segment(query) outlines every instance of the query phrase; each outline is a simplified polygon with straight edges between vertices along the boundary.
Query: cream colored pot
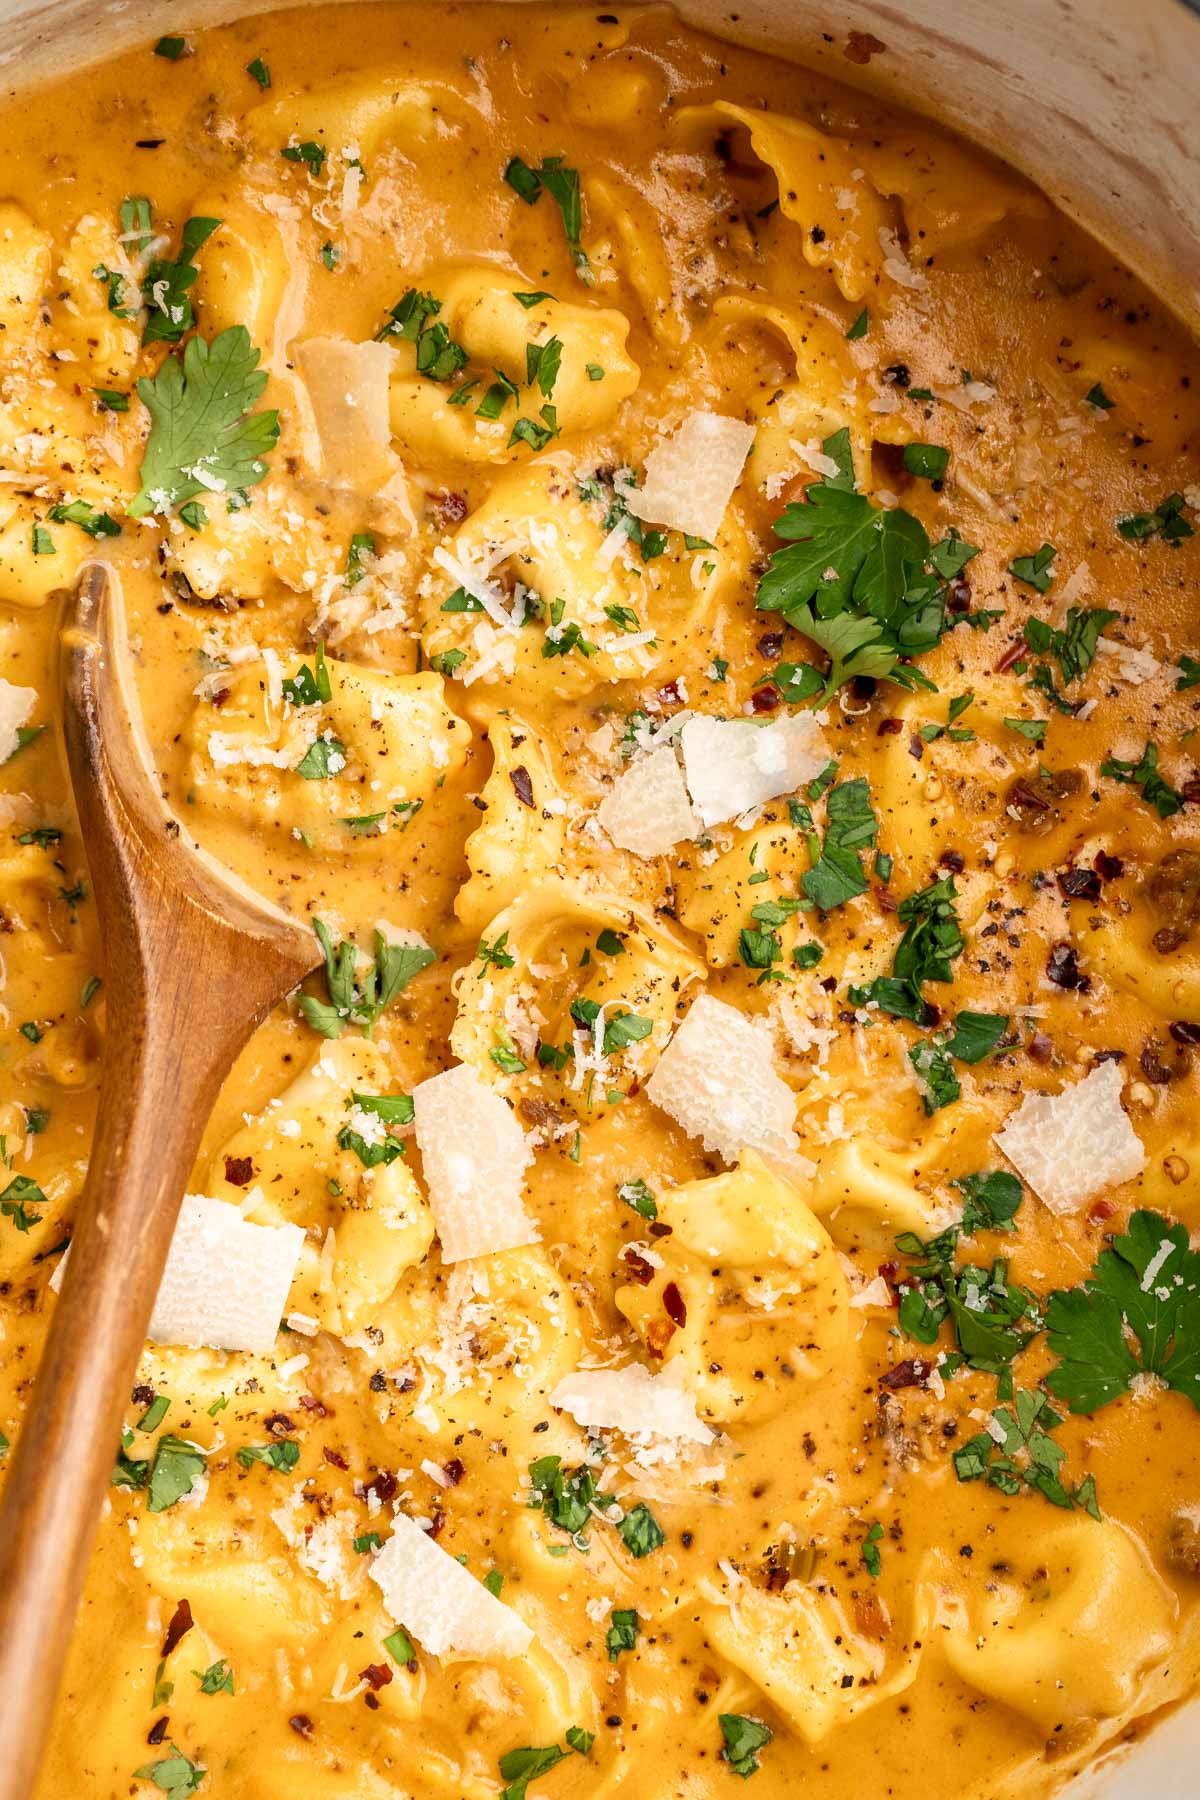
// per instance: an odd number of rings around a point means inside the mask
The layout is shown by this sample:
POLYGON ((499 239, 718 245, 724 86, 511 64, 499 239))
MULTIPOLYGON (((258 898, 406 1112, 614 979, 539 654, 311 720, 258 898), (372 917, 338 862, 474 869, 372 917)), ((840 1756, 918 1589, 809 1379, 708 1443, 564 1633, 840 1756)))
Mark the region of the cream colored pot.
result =
MULTIPOLYGON (((799 61, 946 123, 1020 169, 1148 281, 1194 330, 1200 333, 1200 0, 882 0, 694 0, 677 0, 687 21, 731 39, 799 61)), ((0 0, 0 75, 8 92, 157 35, 274 9, 270 0, 0 0)), ((1200 1795, 1200 1701, 1137 1744, 1112 1753, 1099 1771, 1071 1786, 1071 1800, 1197 1800, 1200 1795)))

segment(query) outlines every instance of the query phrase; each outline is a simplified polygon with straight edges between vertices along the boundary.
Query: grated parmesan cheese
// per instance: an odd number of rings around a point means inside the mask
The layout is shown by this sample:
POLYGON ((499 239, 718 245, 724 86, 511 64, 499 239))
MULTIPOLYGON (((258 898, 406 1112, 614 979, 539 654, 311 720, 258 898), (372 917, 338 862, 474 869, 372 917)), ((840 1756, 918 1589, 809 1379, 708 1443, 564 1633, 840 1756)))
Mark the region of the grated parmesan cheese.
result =
POLYGON ((1146 1154, 1121 1105, 1123 1080, 1117 1064, 1109 1060, 1095 1067, 1086 1078, 1068 1086, 1055 1095, 1026 1094, 1019 1108, 1007 1119, 993 1141, 1052 1212, 1064 1214, 1077 1210, 1092 1197, 1137 1175, 1146 1166, 1146 1154))
POLYGON ((147 1334, 155 1343, 266 1353, 273 1347, 305 1235, 296 1225, 262 1226, 244 1220, 238 1207, 203 1195, 185 1195, 147 1334))
POLYGON ((512 1609, 493 1596, 475 1577, 404 1514, 395 1515, 392 1535, 373 1560, 369 1573, 381 1589, 386 1610, 431 1656, 484 1659, 495 1655, 517 1657, 526 1654, 533 1642, 533 1632, 512 1609))
POLYGON ((653 1375, 641 1364, 633 1363, 617 1369, 579 1369, 559 1382, 549 1397, 550 1406, 566 1411, 585 1429, 616 1429, 632 1436, 650 1436, 708 1444, 713 1440, 715 1433, 698 1419, 694 1401, 686 1391, 665 1375, 653 1375))
POLYGON ((799 1156, 794 1128, 795 1095, 776 1072, 769 1028, 707 994, 698 995, 646 1083, 647 1096, 689 1133, 732 1165, 745 1147, 784 1162, 793 1173, 811 1173, 812 1165, 799 1156))
POLYGON ((416 1136, 444 1261, 454 1262, 538 1241, 538 1234, 523 1204, 524 1173, 533 1156, 525 1136, 507 1102, 465 1063, 420 1083, 413 1091, 416 1136))
POLYGON ((38 698, 36 690, 16 686, 0 677, 0 764, 7 762, 19 747, 19 729, 27 723, 38 698))
POLYGON ((736 817, 815 778, 829 761, 829 752, 812 713, 803 713, 759 725, 750 720, 723 721, 699 715, 689 718, 680 735, 687 787, 705 828, 736 817))
POLYGON ((754 428, 738 420, 706 411, 689 413, 671 437, 647 455, 642 488, 622 488, 621 496, 627 509, 638 518, 708 540, 716 536, 754 439, 754 428))

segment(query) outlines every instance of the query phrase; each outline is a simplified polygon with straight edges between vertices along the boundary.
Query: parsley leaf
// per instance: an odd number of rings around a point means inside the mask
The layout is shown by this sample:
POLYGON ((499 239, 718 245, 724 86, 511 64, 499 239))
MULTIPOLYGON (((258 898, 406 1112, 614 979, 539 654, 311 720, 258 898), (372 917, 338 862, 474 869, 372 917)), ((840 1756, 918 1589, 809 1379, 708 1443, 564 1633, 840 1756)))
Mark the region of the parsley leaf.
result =
POLYGON ((572 255, 577 276, 590 284, 595 280, 587 257, 581 246, 582 210, 580 178, 577 170, 564 166, 562 155, 546 157, 535 170, 519 156, 512 157, 504 170, 504 180, 527 205, 535 205, 543 191, 548 192, 560 211, 565 236, 572 255))
POLYGON ((1057 629, 1038 619, 1026 620, 1023 636, 1027 645, 1038 654, 1051 654, 1058 663, 1064 683, 1070 683, 1083 677, 1090 666, 1096 653, 1098 640, 1106 625, 1120 617, 1118 612, 1105 608, 1083 609, 1070 607, 1063 628, 1057 629))
POLYGON ((1009 571, 1015 578, 1032 587, 1040 594, 1046 594, 1053 581, 1055 573, 1053 565, 1057 552, 1056 546, 1044 541, 1036 552, 1015 558, 1009 565, 1009 571))
POLYGON ((869 784, 865 778, 859 777, 830 788, 826 801, 827 821, 825 838, 814 866, 805 872, 801 882, 806 895, 821 911, 829 911, 867 890, 868 883, 859 852, 874 845, 879 825, 871 804, 869 784))
POLYGON ((221 225, 222 221, 209 217, 191 217, 183 225, 179 254, 175 259, 155 259, 150 262, 142 282, 142 290, 147 316, 143 332, 143 343, 176 342, 196 324, 189 293, 200 275, 194 259, 197 252, 221 225))
POLYGON ((1120 536, 1129 541, 1143 541, 1157 536, 1169 544, 1177 544, 1194 535, 1194 528, 1183 515, 1184 497, 1180 492, 1174 492, 1165 498, 1154 511, 1123 516, 1117 520, 1117 530, 1120 536))
POLYGON ((1190 1250, 1187 1229, 1149 1210, 1132 1215, 1127 1234, 1119 1235, 1098 1258, 1089 1278, 1080 1287, 1052 1292, 1046 1310, 1048 1346, 1061 1359, 1046 1381, 1050 1391, 1075 1413, 1091 1413, 1127 1391, 1137 1375, 1153 1374, 1200 1409, 1200 1252, 1190 1250))
POLYGON ((211 489, 214 482, 229 490, 242 490, 260 482, 267 470, 263 459, 279 437, 278 415, 275 411, 251 412, 267 383, 267 374, 258 368, 260 357, 243 326, 234 326, 216 335, 210 344, 198 335, 190 338, 181 356, 167 356, 155 377, 138 380, 137 391, 153 420, 141 467, 141 487, 127 510, 133 518, 170 508, 211 489))
POLYGON ((256 1462, 261 1462, 278 1472, 289 1473, 295 1468, 299 1460, 299 1444, 294 1440, 284 1439, 260 1446, 253 1445, 240 1447, 237 1452, 237 1460, 242 1467, 249 1469, 256 1462))
POLYGON ((1105 759, 1100 766, 1101 775, 1139 789, 1142 799, 1156 810, 1162 819, 1167 819, 1180 811, 1184 804, 1183 796, 1170 785, 1158 770, 1158 748, 1148 740, 1138 763, 1116 758, 1105 759))
POLYGON ((375 933, 375 958, 360 981, 356 974, 358 950, 350 940, 344 940, 335 948, 325 922, 313 919, 314 930, 324 954, 327 1002, 314 995, 302 994, 299 1000, 300 1010, 311 1027, 327 1038, 340 1038, 348 1022, 361 1025, 368 1037, 379 1017, 419 973, 437 960, 437 952, 425 942, 389 944, 380 931, 375 933))
POLYGON ((1041 1493, 1050 1502, 1068 1511, 1078 1507, 1099 1520, 1094 1478, 1089 1476, 1072 1489, 1064 1483, 1061 1472, 1066 1453, 1048 1434, 1061 1423, 1044 1393, 1036 1389, 1018 1391, 1013 1407, 1001 1406, 992 1413, 991 1430, 983 1431, 956 1450, 952 1458, 957 1478, 963 1482, 983 1480, 1006 1495, 1015 1496, 1025 1487, 1041 1493))
POLYGON ((170 1745, 170 1756, 142 1766, 134 1771, 134 1779, 151 1781, 168 1796, 168 1800, 184 1800, 197 1793, 207 1772, 204 1767, 193 1763, 181 1752, 173 1741, 170 1745))
POLYGON ((205 1455, 196 1446, 169 1433, 157 1440, 149 1472, 148 1510, 157 1513, 168 1509, 190 1493, 205 1470, 205 1455))
POLYGON ((808 487, 803 502, 790 504, 775 525, 776 534, 788 543, 774 554, 758 588, 757 607, 779 612, 791 626, 813 639, 831 658, 824 691, 830 692, 854 675, 882 677, 911 688, 922 680, 899 661, 933 648, 947 629, 945 594, 935 574, 926 573, 933 551, 923 524, 901 508, 881 509, 855 489, 848 428, 824 440, 823 450, 838 466, 838 473, 808 487))
POLYGON ((723 1739, 722 1757, 738 1775, 745 1779, 750 1777, 760 1766, 757 1755, 772 1739, 773 1733, 769 1727, 757 1719, 742 1715, 722 1713, 718 1717, 723 1739))
POLYGON ((606 1635, 606 1647, 610 1662, 616 1662, 622 1653, 635 1648, 639 1632, 639 1618, 635 1609, 615 1609, 611 1612, 609 1625, 606 1635))

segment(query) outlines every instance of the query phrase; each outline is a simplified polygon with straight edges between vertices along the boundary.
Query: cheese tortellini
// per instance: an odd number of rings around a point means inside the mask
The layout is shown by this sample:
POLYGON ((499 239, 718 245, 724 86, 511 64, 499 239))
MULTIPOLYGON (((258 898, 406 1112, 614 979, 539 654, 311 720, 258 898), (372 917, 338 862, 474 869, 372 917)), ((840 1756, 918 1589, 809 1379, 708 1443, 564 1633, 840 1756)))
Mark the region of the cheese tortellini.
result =
POLYGON ((403 1271, 422 1260, 434 1239, 430 1209, 386 1120, 395 1114, 394 1078, 381 1052, 363 1039, 342 1039, 324 1046, 311 1065, 266 1111, 228 1141, 210 1171, 209 1188, 214 1197, 247 1202, 256 1188, 261 1196, 249 1215, 256 1223, 297 1223, 309 1234, 291 1293, 291 1306, 331 1331, 352 1331, 371 1321, 395 1288, 403 1271))
POLYGON ((615 1297, 618 1308, 665 1367, 679 1359, 684 1381, 704 1416, 723 1422, 766 1417, 794 1401, 799 1384, 819 1384, 845 1363, 851 1342, 847 1283, 832 1242, 795 1187, 773 1171, 753 1152, 744 1152, 736 1171, 683 1184, 664 1200, 663 1212, 672 1233, 659 1244, 649 1280, 619 1287, 615 1297))
POLYGON ((470 728, 445 705, 443 677, 430 671, 395 676, 319 657, 307 662, 291 661, 288 674, 277 656, 236 674, 209 699, 199 701, 191 726, 193 784, 197 805, 237 817, 251 801, 266 824, 343 846, 403 826, 466 759, 470 728))

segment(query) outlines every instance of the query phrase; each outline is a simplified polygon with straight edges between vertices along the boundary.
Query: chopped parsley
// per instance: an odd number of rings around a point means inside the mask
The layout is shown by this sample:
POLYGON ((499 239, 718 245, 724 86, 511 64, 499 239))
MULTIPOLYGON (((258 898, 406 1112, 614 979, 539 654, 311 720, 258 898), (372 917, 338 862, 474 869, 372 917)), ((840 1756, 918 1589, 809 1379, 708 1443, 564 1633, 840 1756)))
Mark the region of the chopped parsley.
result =
POLYGON ((93 538, 121 536, 121 527, 108 513, 97 510, 81 499, 70 503, 61 502, 51 507, 48 516, 53 521, 75 524, 93 538))
POLYGON ((771 1741, 773 1734, 770 1728, 760 1720, 742 1715, 724 1713, 717 1715, 723 1739, 722 1758, 736 1774, 746 1779, 759 1769, 758 1753, 771 1741))
POLYGON ((430 293, 410 288, 390 310, 385 323, 376 334, 377 342, 396 338, 413 343, 415 347, 417 372, 431 380, 445 382, 453 379, 467 366, 468 354, 462 345, 451 339, 446 326, 435 319, 441 308, 441 302, 430 293))
POLYGON ((197 252, 220 226, 221 220, 209 217, 191 217, 183 225, 178 256, 174 259, 155 259, 150 262, 141 285, 147 315, 143 331, 143 343, 166 342, 175 343, 195 325, 195 317, 189 294, 200 274, 194 260, 197 252))
POLYGON ((559 209, 568 246, 571 252, 577 276, 590 284, 594 279, 587 256, 581 247, 582 209, 580 178, 577 170, 564 166, 562 156, 549 156, 535 169, 518 156, 513 156, 505 167, 503 178, 522 201, 531 206, 537 203, 543 191, 547 192, 559 209))
POLYGON ((621 1183, 617 1189, 618 1198, 644 1219, 652 1221, 658 1218, 658 1209, 656 1197, 644 1180, 637 1178, 621 1183))
POLYGON ((1015 558, 1009 565, 1009 571, 1016 579, 1033 588, 1038 593, 1043 595, 1049 590, 1055 575, 1053 564, 1058 552, 1056 546, 1044 541, 1036 552, 1015 558))
POLYGON ((869 1574, 874 1581, 879 1579, 882 1564, 881 1553, 878 1547, 883 1537, 883 1526, 877 1519, 871 1525, 861 1545, 861 1558, 869 1574))
POLYGON ((1023 1488, 1038 1492, 1053 1504, 1065 1510, 1080 1509, 1100 1519, 1094 1478, 1089 1475, 1073 1487, 1064 1480, 1062 1468, 1067 1453, 1049 1434, 1062 1423, 1045 1394, 1036 1388, 1018 1391, 1012 1406, 1000 1406, 991 1414, 991 1427, 964 1443, 951 1458, 959 1481, 983 1480, 1009 1497, 1019 1494, 1023 1488))
POLYGON ((921 442, 910 442, 904 446, 903 461, 906 471, 916 477, 938 485, 943 479, 948 465, 950 452, 945 447, 921 442))
POLYGON ((43 1206, 47 1204, 47 1197, 36 1181, 26 1175, 19 1175, 14 1177, 0 1193, 0 1216, 9 1217, 18 1231, 26 1235, 33 1225, 40 1222, 41 1214, 27 1210, 31 1206, 43 1206))
POLYGON ((295 1440, 283 1439, 264 1445, 243 1446, 237 1450, 237 1461, 244 1468, 249 1469, 256 1463, 262 1463, 280 1473, 291 1473, 299 1462, 299 1445, 295 1440))
POLYGON ((868 883, 860 855, 861 850, 873 847, 878 829, 878 823, 871 804, 869 784, 865 778, 859 777, 829 788, 826 804, 826 833, 814 864, 802 877, 804 893, 820 910, 827 912, 866 891, 868 883))
POLYGON ((214 1662, 205 1671, 193 1670, 192 1673, 200 1683, 199 1692, 204 1695, 213 1695, 224 1692, 234 1696, 235 1691, 232 1668, 226 1659, 222 1658, 214 1662))
POLYGON ((260 88, 265 91, 270 89, 272 84, 269 67, 261 57, 255 57, 246 67, 247 71, 260 88))
POLYGON ((606 1638, 606 1648, 610 1662, 616 1662, 622 1654, 635 1648, 639 1632, 639 1618, 636 1609, 614 1609, 611 1613, 606 1638))
POLYGON ((1158 747, 1148 740, 1141 757, 1137 762, 1114 758, 1105 759, 1100 766, 1101 775, 1127 785, 1136 787, 1145 803, 1156 810, 1160 818, 1167 819, 1180 811, 1184 804, 1183 796, 1169 784, 1158 770, 1158 747))
POLYGON ((314 930, 324 954, 327 1001, 309 993, 300 995, 299 1006, 308 1024, 326 1038, 340 1038, 348 1022, 360 1025, 368 1037, 381 1014, 393 1003, 416 976, 437 960, 437 951, 423 942, 390 944, 378 929, 375 934, 375 957, 361 978, 357 976, 358 949, 350 940, 344 940, 335 948, 325 923, 314 918, 314 930))
POLYGON ((207 1772, 203 1766, 191 1762, 175 1743, 170 1742, 170 1755, 155 1762, 143 1765, 133 1772, 135 1779, 151 1781, 168 1796, 168 1800, 184 1800, 198 1792, 207 1772))
POLYGON ((279 151, 282 157, 292 163, 306 166, 311 176, 319 178, 328 156, 326 147, 313 140, 306 140, 299 143, 286 145, 279 151))
POLYGON ((1177 544, 1194 535, 1194 528, 1183 515, 1184 497, 1180 492, 1174 492, 1166 497, 1153 511, 1122 516, 1117 521, 1117 530, 1120 536, 1129 541, 1141 542, 1156 537, 1169 544, 1177 544))

